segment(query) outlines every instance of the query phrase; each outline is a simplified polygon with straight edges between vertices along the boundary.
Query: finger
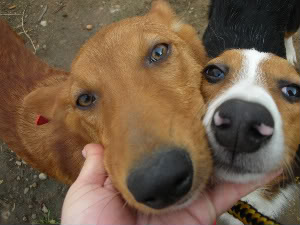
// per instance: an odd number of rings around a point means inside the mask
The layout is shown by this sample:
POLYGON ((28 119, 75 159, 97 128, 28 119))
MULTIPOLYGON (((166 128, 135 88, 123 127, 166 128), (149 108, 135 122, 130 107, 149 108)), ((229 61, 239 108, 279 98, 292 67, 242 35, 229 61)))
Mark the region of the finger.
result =
POLYGON ((90 184, 100 184, 102 187, 107 177, 107 174, 104 167, 103 158, 103 149, 101 145, 97 144, 89 144, 84 147, 84 148, 82 152, 86 159, 82 169, 77 180, 78 182, 82 182, 82 181, 86 182, 90 184))
POLYGON ((239 184, 227 183, 219 184, 210 191, 208 191, 202 195, 202 197, 194 202, 189 208, 190 212, 197 217, 202 224, 212 224, 216 219, 219 216, 225 212, 229 209, 239 200, 243 197, 255 190, 259 187, 269 182, 279 175, 283 171, 278 171, 267 176, 262 180, 246 184, 239 184))
POLYGON ((263 185, 268 183, 283 172, 281 170, 270 174, 266 176, 262 179, 256 182, 253 182, 245 184, 241 184, 225 183, 214 188, 213 191, 208 193, 208 195, 212 202, 215 208, 215 213, 218 217, 219 216, 223 213, 229 209, 239 200, 248 194, 252 192, 263 185))

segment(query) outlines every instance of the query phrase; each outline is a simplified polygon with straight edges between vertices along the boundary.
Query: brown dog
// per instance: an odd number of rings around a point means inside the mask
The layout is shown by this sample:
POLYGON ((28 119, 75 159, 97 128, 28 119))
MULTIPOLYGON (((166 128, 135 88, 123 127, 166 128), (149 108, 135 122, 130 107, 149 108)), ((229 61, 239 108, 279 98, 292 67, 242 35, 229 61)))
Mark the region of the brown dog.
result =
POLYGON ((24 48, 23 44, 5 23, 0 23, 2 33, 7 35, 0 37, 0 77, 2 85, 0 99, 0 128, 1 138, 21 157, 33 166, 59 180, 71 184, 76 178, 84 161, 80 151, 88 142, 101 143, 105 148, 104 162, 107 170, 114 184, 128 203, 141 211, 155 213, 179 207, 193 199, 204 187, 210 176, 212 168, 212 161, 201 119, 204 112, 204 103, 200 93, 201 78, 200 74, 203 49, 193 28, 180 22, 165 1, 155 1, 148 15, 127 19, 105 27, 84 45, 73 63, 70 74, 50 68, 24 48))

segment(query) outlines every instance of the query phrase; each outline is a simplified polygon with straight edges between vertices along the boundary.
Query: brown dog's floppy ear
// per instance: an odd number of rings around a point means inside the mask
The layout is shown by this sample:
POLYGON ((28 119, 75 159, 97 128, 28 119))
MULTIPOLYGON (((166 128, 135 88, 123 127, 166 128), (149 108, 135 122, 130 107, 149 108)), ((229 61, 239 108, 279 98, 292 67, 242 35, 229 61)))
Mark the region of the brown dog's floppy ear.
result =
POLYGON ((61 118, 64 114, 69 104, 68 103, 67 93, 68 89, 68 80, 55 85, 47 87, 42 87, 35 90, 26 96, 24 100, 24 107, 28 110, 50 121, 53 120, 57 120, 61 118))

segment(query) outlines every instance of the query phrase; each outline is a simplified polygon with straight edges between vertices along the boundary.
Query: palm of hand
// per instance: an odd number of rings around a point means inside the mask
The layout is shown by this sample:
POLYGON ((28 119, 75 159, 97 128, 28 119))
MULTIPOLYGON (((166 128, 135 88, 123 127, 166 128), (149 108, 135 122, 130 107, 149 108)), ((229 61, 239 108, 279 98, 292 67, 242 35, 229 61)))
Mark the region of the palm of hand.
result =
POLYGON ((70 189, 64 204, 64 208, 69 213, 63 217, 70 218, 72 222, 68 222, 68 220, 63 221, 64 224, 72 223, 81 224, 155 224, 160 225, 169 224, 209 224, 207 223, 213 219, 209 218, 216 215, 208 215, 207 202, 204 203, 206 204, 202 210, 201 205, 197 204, 197 211, 200 212, 204 210, 206 211, 206 216, 201 217, 203 223, 200 220, 199 213, 195 213, 195 203, 186 209, 162 215, 146 215, 139 213, 127 206, 121 196, 112 186, 111 182, 107 179, 105 182, 104 186, 93 182, 88 184, 80 182, 75 182, 70 189))

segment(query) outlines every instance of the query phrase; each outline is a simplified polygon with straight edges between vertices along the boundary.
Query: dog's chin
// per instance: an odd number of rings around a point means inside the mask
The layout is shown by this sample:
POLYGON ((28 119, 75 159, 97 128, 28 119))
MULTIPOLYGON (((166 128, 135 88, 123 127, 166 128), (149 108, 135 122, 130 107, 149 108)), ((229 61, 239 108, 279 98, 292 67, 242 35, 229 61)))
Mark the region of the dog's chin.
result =
POLYGON ((214 156, 215 164, 215 177, 219 180, 236 183, 246 183, 259 180, 266 176, 268 174, 280 168, 280 164, 275 163, 271 167, 266 157, 265 159, 259 158, 255 159, 256 157, 244 155, 240 155, 232 160, 231 154, 229 157, 224 157, 225 153, 222 158, 217 155, 214 156))
POLYGON ((262 173, 241 172, 237 172, 234 168, 232 171, 229 167, 229 169, 221 168, 216 168, 215 173, 215 178, 219 181, 223 182, 242 183, 249 183, 249 182, 261 180, 267 173, 262 172, 262 173))
POLYGON ((224 181, 236 183, 248 183, 254 181, 260 180, 268 174, 277 170, 282 166, 283 151, 280 144, 274 148, 275 144, 270 144, 261 147, 261 149, 256 152, 252 153, 235 153, 226 149, 218 143, 213 135, 208 135, 213 152, 213 157, 215 164, 215 178, 219 181, 224 181))
POLYGON ((253 181, 257 181, 262 179, 270 173, 274 172, 274 171, 279 169, 280 166, 276 166, 274 162, 274 167, 268 168, 264 165, 266 163, 264 159, 259 159, 256 161, 251 160, 246 156, 244 157, 239 157, 231 162, 227 157, 227 160, 221 159, 215 156, 215 178, 219 181, 223 181, 237 183, 248 183, 253 181))

